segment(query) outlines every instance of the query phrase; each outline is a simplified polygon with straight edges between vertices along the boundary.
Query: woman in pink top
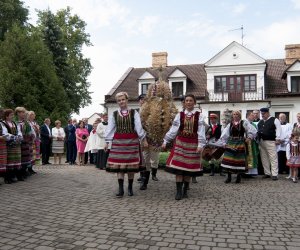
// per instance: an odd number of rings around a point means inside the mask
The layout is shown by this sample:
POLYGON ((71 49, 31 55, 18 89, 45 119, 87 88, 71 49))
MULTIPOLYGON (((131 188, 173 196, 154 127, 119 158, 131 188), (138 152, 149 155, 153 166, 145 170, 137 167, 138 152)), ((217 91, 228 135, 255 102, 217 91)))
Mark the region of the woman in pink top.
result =
POLYGON ((85 127, 85 125, 83 121, 79 121, 79 126, 76 130, 76 135, 77 153, 78 165, 81 165, 81 162, 84 162, 84 156, 85 152, 84 152, 87 141, 89 136, 89 132, 88 131, 85 127))

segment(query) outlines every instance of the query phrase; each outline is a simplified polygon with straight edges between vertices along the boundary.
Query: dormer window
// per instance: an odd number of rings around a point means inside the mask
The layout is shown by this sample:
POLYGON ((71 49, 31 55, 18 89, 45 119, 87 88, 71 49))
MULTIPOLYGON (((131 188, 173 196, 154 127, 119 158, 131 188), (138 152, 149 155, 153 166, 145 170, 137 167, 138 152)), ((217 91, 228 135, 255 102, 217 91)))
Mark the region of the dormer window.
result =
POLYGON ((291 92, 294 93, 300 93, 300 76, 291 76, 291 92))
POLYGON ((173 97, 179 97, 185 95, 186 91, 187 78, 185 74, 180 70, 177 67, 169 76, 169 85, 172 92, 173 97))
POLYGON ((147 94, 148 89, 150 85, 151 84, 155 83, 155 78, 152 74, 147 71, 145 71, 142 76, 138 79, 139 89, 139 95, 143 94, 147 94))
POLYGON ((141 94, 142 94, 146 95, 149 87, 150 85, 150 83, 141 83, 141 94))
POLYGON ((183 88, 184 82, 182 81, 178 81, 180 82, 172 82, 172 93, 174 97, 184 96, 182 95, 184 95, 184 91, 183 88))

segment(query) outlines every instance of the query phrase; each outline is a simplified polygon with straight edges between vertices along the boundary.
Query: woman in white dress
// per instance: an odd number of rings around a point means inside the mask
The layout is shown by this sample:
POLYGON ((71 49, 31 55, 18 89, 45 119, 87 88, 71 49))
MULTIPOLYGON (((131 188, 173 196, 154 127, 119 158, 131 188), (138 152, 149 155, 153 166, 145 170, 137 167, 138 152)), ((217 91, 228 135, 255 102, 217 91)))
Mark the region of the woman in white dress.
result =
POLYGON ((64 142, 65 134, 64 130, 61 126, 61 122, 58 120, 55 121, 55 126, 56 127, 52 128, 52 136, 53 140, 52 145, 52 152, 54 155, 54 164, 57 164, 57 157, 58 159, 58 164, 61 164, 61 159, 62 155, 64 152, 64 142))

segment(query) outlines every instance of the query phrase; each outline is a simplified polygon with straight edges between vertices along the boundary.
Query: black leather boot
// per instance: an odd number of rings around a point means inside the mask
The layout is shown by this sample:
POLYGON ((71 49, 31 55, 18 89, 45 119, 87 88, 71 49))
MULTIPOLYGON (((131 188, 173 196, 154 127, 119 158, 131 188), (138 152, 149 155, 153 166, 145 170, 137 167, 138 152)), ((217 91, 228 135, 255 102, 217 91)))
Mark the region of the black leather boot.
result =
POLYGON ((18 170, 17 170, 15 174, 17 178, 18 181, 24 181, 25 180, 23 176, 24 174, 24 169, 22 168, 18 170))
POLYGON ((215 174, 215 168, 214 164, 210 164, 211 169, 211 173, 210 176, 214 176, 215 174))
POLYGON ((158 180, 157 176, 156 178, 157 170, 156 168, 152 168, 152 180, 157 181, 158 181, 158 180))
POLYGON ((235 183, 240 183, 241 181, 241 174, 238 173, 236 179, 235 183))
POLYGON ((133 196, 133 179, 129 179, 128 182, 128 196, 133 196))
POLYGON ((28 168, 28 172, 33 175, 34 174, 36 174, 36 171, 34 171, 32 166, 28 168))
POLYGON ((228 173, 227 180, 226 178, 225 183, 230 183, 231 181, 231 173, 228 173))
POLYGON ((12 184, 12 182, 11 175, 9 171, 7 171, 4 176, 4 182, 7 184, 12 184))
POLYGON ((196 176, 193 176, 192 179, 192 183, 198 183, 197 178, 196 180, 196 176))
POLYGON ((122 179, 118 179, 119 188, 119 192, 115 195, 118 197, 123 197, 124 193, 124 186, 123 186, 124 184, 124 180, 122 179))
POLYGON ((150 175, 150 171, 145 171, 143 175, 142 184, 141 182, 140 190, 146 190, 147 188, 147 183, 148 185, 150 175))
POLYGON ((183 194, 182 198, 188 198, 187 191, 188 189, 189 191, 189 182, 184 182, 183 189, 183 194))
POLYGON ((143 174, 145 172, 140 172, 140 176, 137 180, 138 182, 142 182, 143 174))
POLYGON ((220 176, 225 176, 224 172, 223 174, 223 169, 220 165, 219 167, 220 171, 220 176))
POLYGON ((182 198, 183 193, 182 195, 182 193, 183 189, 182 191, 183 183, 184 182, 176 182, 177 194, 176 192, 175 200, 181 200, 182 198))

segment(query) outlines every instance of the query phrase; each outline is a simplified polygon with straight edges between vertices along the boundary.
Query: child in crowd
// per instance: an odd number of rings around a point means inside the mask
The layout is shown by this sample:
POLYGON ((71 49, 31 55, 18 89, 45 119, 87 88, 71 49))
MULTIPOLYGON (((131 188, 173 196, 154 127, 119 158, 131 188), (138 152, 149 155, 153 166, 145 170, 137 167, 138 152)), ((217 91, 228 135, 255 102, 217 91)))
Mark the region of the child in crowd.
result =
POLYGON ((290 168, 290 174, 293 182, 296 183, 298 178, 298 169, 300 166, 300 128, 296 128, 298 127, 294 128, 291 135, 291 139, 287 146, 286 150, 287 164, 290 168))

